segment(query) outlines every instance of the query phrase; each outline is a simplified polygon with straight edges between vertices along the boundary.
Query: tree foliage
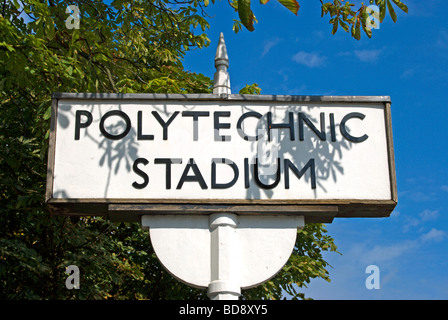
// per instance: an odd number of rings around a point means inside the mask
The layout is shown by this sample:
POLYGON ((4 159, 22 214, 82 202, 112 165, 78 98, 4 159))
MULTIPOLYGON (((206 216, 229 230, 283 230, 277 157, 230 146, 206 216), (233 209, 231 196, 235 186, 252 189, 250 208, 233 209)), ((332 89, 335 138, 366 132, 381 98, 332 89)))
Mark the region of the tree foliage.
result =
MULTIPOLYGON (((386 15, 386 11, 388 11, 393 21, 397 22, 397 16, 393 4, 403 11, 407 13, 408 9, 406 5, 399 0, 369 0, 370 5, 376 5, 378 9, 378 15, 375 15, 376 12, 368 5, 361 4, 358 8, 354 10, 355 4, 347 0, 333 0, 333 2, 324 2, 320 0, 322 8, 322 17, 329 14, 331 18, 329 22, 332 26, 332 34, 336 33, 340 25, 344 31, 351 34, 352 37, 358 40, 361 38, 361 31, 362 29, 369 38, 372 36, 372 29, 379 22, 383 22, 386 15)), ((238 14, 240 20, 235 20, 233 29, 236 33, 240 31, 243 25, 248 31, 254 31, 254 23, 258 21, 252 10, 251 0, 229 0, 229 4, 238 14)), ((297 15, 301 6, 297 0, 276 0, 294 14, 297 15)), ((270 0, 260 0, 260 5, 266 5, 270 0)), ((205 0, 203 4, 208 5, 208 0, 205 0)), ((216 1, 212 0, 213 4, 216 1)))
POLYGON ((211 92, 211 80, 203 75, 184 71, 180 60, 188 48, 202 48, 210 43, 205 34, 194 34, 191 30, 198 26, 206 29, 209 25, 194 7, 174 8, 166 1, 113 1, 109 6, 101 1, 77 1, 81 14, 80 29, 68 29, 66 25, 68 1, 25 1, 4 1, 0 7, 0 95, 1 99, 0 118, 0 250, 0 298, 53 299, 77 298, 82 299, 166 298, 201 297, 202 293, 181 285, 164 271, 153 254, 148 236, 138 225, 128 224, 118 225, 100 218, 55 217, 49 215, 44 202, 51 93, 56 92, 155 92, 172 93, 211 92), (65 267, 71 264, 79 265, 81 272, 81 289, 69 291, 65 286, 65 267))
POLYGON ((386 7, 392 19, 395 23, 397 20, 397 15, 391 1, 400 9, 407 13, 409 8, 399 0, 370 0, 370 4, 377 5, 378 11, 373 10, 372 8, 363 4, 360 6, 358 10, 353 10, 354 4, 343 0, 334 0, 332 4, 331 2, 325 4, 320 0, 322 4, 322 16, 329 14, 331 17, 329 23, 333 25, 332 32, 334 34, 338 31, 338 26, 342 27, 344 31, 349 32, 353 38, 360 40, 361 36, 361 28, 370 39, 372 35, 372 28, 380 25, 376 24, 383 22, 386 15, 386 7))
MULTIPOLYGON (((148 234, 137 223, 115 223, 99 217, 66 217, 50 215, 45 205, 46 164, 47 160, 51 94, 55 92, 184 93, 211 93, 212 83, 208 77, 184 70, 181 60, 189 49, 206 47, 210 43, 205 33, 196 33, 198 29, 204 31, 209 27, 201 12, 201 3, 194 0, 177 1, 165 0, 115 0, 109 3, 99 0, 81 0, 76 2, 80 12, 80 29, 66 27, 67 19, 72 19, 66 9, 72 2, 67 1, 11 0, 0 4, 0 249, 0 299, 206 299, 205 291, 190 288, 173 279, 161 266, 153 252, 148 234), (80 290, 67 290, 65 268, 73 264, 79 266, 81 274, 80 290)), ((317 276, 328 280, 327 264, 322 256, 322 251, 336 251, 332 238, 326 235, 322 225, 307 225, 298 235, 296 247, 288 263, 277 277, 262 286, 244 292, 244 298, 282 298, 284 290, 295 297, 304 297, 296 289, 317 276)), ((244 87, 242 92, 254 94, 261 92, 256 84, 244 87)))

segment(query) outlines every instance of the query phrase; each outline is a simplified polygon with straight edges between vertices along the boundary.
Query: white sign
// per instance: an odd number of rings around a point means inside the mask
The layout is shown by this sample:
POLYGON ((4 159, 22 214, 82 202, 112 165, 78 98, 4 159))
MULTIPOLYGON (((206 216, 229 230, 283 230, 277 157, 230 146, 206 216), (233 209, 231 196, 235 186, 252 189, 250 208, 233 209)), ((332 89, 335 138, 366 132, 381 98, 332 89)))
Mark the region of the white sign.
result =
POLYGON ((387 97, 300 97, 250 96, 232 95, 219 100, 216 95, 128 95, 119 99, 112 96, 90 99, 80 99, 79 95, 59 94, 54 112, 53 154, 49 164, 51 175, 47 196, 50 203, 88 202, 129 203, 197 203, 218 204, 229 203, 250 204, 345 204, 349 202, 393 205, 396 201, 389 105, 387 97))

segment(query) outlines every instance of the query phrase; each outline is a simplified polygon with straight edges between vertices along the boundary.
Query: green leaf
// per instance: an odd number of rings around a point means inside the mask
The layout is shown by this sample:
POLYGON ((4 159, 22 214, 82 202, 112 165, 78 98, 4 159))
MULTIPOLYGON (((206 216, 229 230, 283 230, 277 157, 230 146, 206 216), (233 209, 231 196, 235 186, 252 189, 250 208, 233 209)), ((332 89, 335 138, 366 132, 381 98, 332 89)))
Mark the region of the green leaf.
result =
POLYGON ((253 22, 254 24, 254 16, 250 6, 252 1, 248 0, 238 0, 238 12, 241 22, 249 31, 253 31, 254 29, 253 22))
POLYGON ((347 32, 349 31, 349 27, 344 21, 340 19, 339 22, 343 29, 347 32))
POLYGON ((261 92, 261 88, 257 85, 259 84, 255 83, 251 85, 246 84, 246 86, 239 91, 239 94, 254 94, 259 95, 261 92))
POLYGON ((370 39, 372 35, 372 31, 370 27, 365 25, 365 23, 362 23, 362 27, 364 31, 367 35, 370 39))
POLYGON ((356 40, 360 40, 361 36, 361 32, 360 28, 361 28, 359 21, 356 24, 355 30, 354 37, 356 40))
POLYGON ((270 1, 268 0, 260 0, 260 3, 264 5, 270 1))
POLYGON ((389 11, 390 14, 393 21, 396 22, 397 20, 397 16, 394 9, 393 8, 393 7, 389 0, 387 0, 387 4, 389 11))
POLYGON ((236 11, 238 11, 238 0, 233 0, 229 1, 230 6, 236 11))
POLYGON ((47 109, 43 117, 45 121, 46 120, 47 120, 51 118, 51 110, 52 112, 51 108, 51 104, 47 109))
POLYGON ((10 45, 4 42, 0 42, 0 47, 6 47, 8 51, 13 52, 14 50, 14 48, 10 45))
POLYGON ((288 9, 292 12, 297 15, 300 8, 300 7, 299 3, 295 0, 278 0, 278 2, 279 2, 288 9))
POLYGON ((48 40, 52 40, 53 39, 55 35, 55 31, 54 22, 49 16, 46 20, 45 18, 45 24, 46 36, 48 40))
POLYGON ((234 23, 232 29, 236 34, 242 29, 242 26, 241 21, 237 20, 234 19, 234 23))
POLYGON ((380 13, 380 22, 382 22, 385 17, 386 11, 386 4, 385 0, 381 0, 379 3, 380 13))
POLYGON ((332 34, 334 35, 337 31, 338 27, 339 23, 338 25, 338 19, 336 19, 333 23, 332 34))
POLYGON ((407 13, 408 13, 408 7, 399 0, 393 0, 394 3, 402 10, 407 13))

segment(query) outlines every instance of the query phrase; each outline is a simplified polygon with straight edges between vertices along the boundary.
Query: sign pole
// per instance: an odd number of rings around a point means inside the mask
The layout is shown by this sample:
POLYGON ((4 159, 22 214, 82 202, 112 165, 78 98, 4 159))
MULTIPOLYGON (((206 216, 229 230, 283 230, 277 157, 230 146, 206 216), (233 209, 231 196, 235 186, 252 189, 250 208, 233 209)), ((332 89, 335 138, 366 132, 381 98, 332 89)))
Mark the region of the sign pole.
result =
POLYGON ((236 214, 210 214, 211 247, 211 281, 208 288, 208 296, 213 300, 237 300, 241 293, 240 287, 235 280, 238 278, 238 271, 236 267, 238 259, 237 248, 238 247, 236 230, 238 222, 238 218, 236 214))

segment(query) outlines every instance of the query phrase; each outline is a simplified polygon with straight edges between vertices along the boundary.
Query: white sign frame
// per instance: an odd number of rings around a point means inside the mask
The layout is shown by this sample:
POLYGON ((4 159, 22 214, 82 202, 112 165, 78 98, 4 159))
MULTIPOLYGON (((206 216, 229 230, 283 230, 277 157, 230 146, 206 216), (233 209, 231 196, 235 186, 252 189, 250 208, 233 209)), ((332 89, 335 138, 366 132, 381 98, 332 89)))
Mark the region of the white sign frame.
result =
MULTIPOLYGON (((389 96, 306 96, 217 94, 114 94, 54 93, 52 99, 52 116, 49 149, 46 200, 51 212, 55 214, 78 215, 100 215, 123 221, 139 221, 142 214, 207 214, 220 212, 243 214, 275 214, 304 215, 307 222, 331 222, 334 217, 388 217, 397 204, 397 192, 394 157, 390 100, 389 96), (206 140, 233 139, 232 141, 223 141, 223 146, 255 138, 254 130, 246 131, 241 128, 241 124, 263 118, 272 128, 265 131, 272 134, 282 132, 283 137, 288 131, 294 142, 305 144, 304 134, 308 134, 314 138, 307 142, 316 148, 339 143, 331 151, 335 158, 327 159, 321 154, 312 154, 317 163, 306 162, 294 168, 303 175, 294 177, 292 163, 282 162, 284 175, 289 164, 289 179, 310 185, 306 191, 309 196, 314 191, 314 196, 303 197, 279 196, 242 197, 240 192, 221 189, 219 194, 210 189, 210 179, 206 182, 209 196, 203 197, 200 191, 191 191, 189 196, 179 196, 135 197, 133 191, 128 195, 118 197, 119 189, 112 197, 107 194, 101 196, 95 189, 96 177, 89 176, 91 189, 79 186, 84 191, 74 196, 60 193, 76 174, 68 175, 70 165, 80 162, 74 158, 81 152, 71 154, 74 139, 79 144, 85 137, 88 128, 103 128, 102 134, 119 141, 126 132, 107 132, 107 118, 103 112, 101 121, 85 112, 70 110, 69 104, 90 106, 76 110, 94 110, 92 106, 105 104, 122 106, 134 103, 147 113, 151 105, 187 106, 182 110, 207 110, 208 115, 188 112, 182 116, 184 125, 188 119, 188 132, 196 141, 201 137, 201 127, 207 130, 206 123, 211 122, 206 140), (380 182, 368 185, 362 196, 345 195, 335 187, 341 176, 354 175, 345 185, 359 191, 362 185, 356 186, 356 177, 362 170, 377 170, 376 174, 370 171, 370 177, 381 178, 380 182), (358 157, 346 166, 359 168, 351 173, 338 163, 341 159, 336 156, 344 152, 344 142, 358 148, 358 157), (325 162, 327 166, 327 185, 320 184, 319 177, 313 176, 312 169, 325 162), (290 121, 280 120, 271 115, 267 122, 265 118, 270 110, 279 110, 285 107, 290 121), (367 125, 371 117, 376 117, 368 132, 363 132, 362 125, 367 125), (223 113, 234 109, 237 116, 234 121, 223 113), (239 130, 239 137, 228 135, 230 126, 239 130), (365 153, 366 169, 362 169, 363 165, 359 157, 365 153), (319 195, 319 188, 335 190, 319 195), (71 129, 68 135, 64 133, 64 125, 71 129), (378 143, 362 149, 363 145, 374 142, 378 143), (352 134, 347 123, 355 126, 352 134), (241 117, 242 113, 243 106, 247 116, 241 117), (203 108, 190 109, 191 105, 203 108), (222 112, 214 117, 214 112, 222 112), (197 122, 192 126, 193 121, 195 117, 197 122), (236 119, 241 120, 238 127, 236 119)), ((136 186, 144 186, 146 164, 154 161, 143 160, 131 170, 136 186)), ((119 118, 127 124, 126 129, 137 122, 135 112, 131 122, 125 115, 126 111, 123 106, 121 113, 108 113, 109 118, 119 118)), ((253 163, 244 163, 239 159, 239 184, 248 176, 242 167, 254 170, 253 163)), ((150 140, 151 128, 143 126, 138 129, 138 136, 143 140, 150 140)), ((167 141, 173 131, 168 123, 168 117, 159 117, 160 125, 166 124, 167 141)), ((181 182, 172 180, 172 186, 164 185, 169 191, 160 190, 161 194, 176 193, 175 187, 181 182)), ((228 153, 224 147, 223 154, 215 158, 226 158, 221 167, 232 167, 232 163, 226 163, 228 153)), ((189 174, 182 176, 189 186, 197 183, 188 182, 194 172, 190 170, 189 174)), ((166 170, 170 166, 159 159, 158 168, 166 170)), ((215 186, 226 185, 215 176, 215 186)), ((104 163, 107 159, 100 160, 96 154, 94 161, 104 163)), ((83 163, 84 169, 88 170, 91 163, 83 163)), ((181 170, 187 171, 185 158, 181 170)), ((221 163, 217 162, 213 164, 215 170, 221 163)), ((213 140, 205 145, 213 147, 213 140)), ((162 147, 166 142, 159 138, 162 147)), ((273 185, 266 180, 265 186, 273 185)), ((347 152, 346 160, 352 154, 347 152)), ((77 184, 73 181, 72 189, 77 184)), ((142 120, 139 114, 139 125, 142 120)))

